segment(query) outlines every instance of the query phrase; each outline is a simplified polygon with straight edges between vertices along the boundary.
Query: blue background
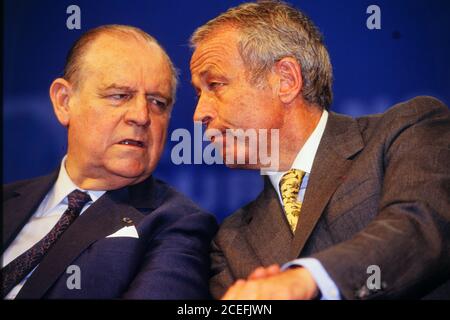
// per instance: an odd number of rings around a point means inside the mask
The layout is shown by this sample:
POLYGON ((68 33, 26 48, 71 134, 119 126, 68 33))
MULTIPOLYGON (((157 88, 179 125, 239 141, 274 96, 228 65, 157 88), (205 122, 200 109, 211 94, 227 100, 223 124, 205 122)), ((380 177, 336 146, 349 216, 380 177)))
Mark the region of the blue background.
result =
MULTIPOLYGON (((155 174, 186 194, 203 207, 216 214, 220 220, 255 197, 263 187, 259 172, 228 169, 221 165, 187 165, 177 166, 171 163, 170 152, 176 142, 170 142, 170 133, 177 128, 193 129, 192 117, 195 105, 195 94, 190 85, 189 62, 191 52, 188 45, 189 36, 196 28, 240 1, 199 0, 193 1, 137 1, 48 1, 4 0, 3 105, 3 183, 50 173, 59 164, 66 150, 66 133, 54 117, 47 90, 53 79, 61 75, 67 51, 75 40, 86 30, 104 24, 130 24, 141 28, 158 39, 181 72, 181 81, 171 122, 166 150, 155 174), (66 8, 74 3, 81 8, 81 30, 68 30, 66 8)), ((356 0, 335 1, 327 0, 290 1, 306 12, 323 32, 332 60, 335 78, 333 111, 354 115, 382 112, 393 104, 417 95, 434 95, 448 104, 450 99, 450 2, 446 0, 411 1, 407 0, 372 1, 356 0), (382 18, 382 30, 368 30, 366 8, 372 4, 380 5, 382 18)))

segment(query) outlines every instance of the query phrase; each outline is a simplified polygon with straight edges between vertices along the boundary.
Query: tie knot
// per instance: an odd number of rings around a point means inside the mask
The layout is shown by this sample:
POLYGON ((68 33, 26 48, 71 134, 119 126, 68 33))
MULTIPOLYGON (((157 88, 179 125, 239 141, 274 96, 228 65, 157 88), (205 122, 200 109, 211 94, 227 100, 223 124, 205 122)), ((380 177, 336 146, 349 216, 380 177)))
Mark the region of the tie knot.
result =
POLYGON ((68 196, 68 209, 70 209, 77 212, 80 212, 83 207, 87 202, 91 201, 91 198, 88 193, 83 192, 79 190, 73 190, 68 196))

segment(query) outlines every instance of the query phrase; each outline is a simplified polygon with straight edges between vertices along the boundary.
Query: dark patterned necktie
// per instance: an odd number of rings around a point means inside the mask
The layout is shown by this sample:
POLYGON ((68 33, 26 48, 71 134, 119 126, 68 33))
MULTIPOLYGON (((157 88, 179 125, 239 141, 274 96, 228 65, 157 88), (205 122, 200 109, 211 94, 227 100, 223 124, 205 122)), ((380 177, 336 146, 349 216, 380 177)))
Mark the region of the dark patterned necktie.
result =
POLYGON ((49 233, 32 247, 12 261, 1 270, 2 276, 2 296, 3 298, 29 273, 37 266, 48 251, 70 225, 79 215, 84 205, 91 200, 90 196, 88 194, 78 190, 75 190, 68 195, 68 207, 56 224, 49 233))

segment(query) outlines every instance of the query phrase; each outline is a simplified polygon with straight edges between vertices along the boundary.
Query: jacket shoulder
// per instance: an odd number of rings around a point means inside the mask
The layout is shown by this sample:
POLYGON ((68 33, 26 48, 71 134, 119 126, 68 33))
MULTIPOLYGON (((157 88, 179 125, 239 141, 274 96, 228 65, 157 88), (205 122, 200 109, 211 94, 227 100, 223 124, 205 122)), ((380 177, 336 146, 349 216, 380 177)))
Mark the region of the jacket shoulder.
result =
POLYGON ((444 103, 438 99, 430 96, 418 96, 409 100, 395 104, 384 112, 380 114, 358 117, 357 121, 361 123, 377 119, 387 121, 389 120, 394 121, 403 121, 407 119, 414 121, 419 121, 425 118, 431 117, 448 116, 449 112, 449 108, 444 103))
POLYGON ((409 117, 416 120, 420 120, 424 117, 429 117, 435 116, 441 114, 449 114, 449 109, 443 102, 436 98, 428 96, 419 96, 404 102, 399 103, 387 110, 384 114, 385 117, 392 117, 397 118, 401 116, 409 117))
POLYGON ((387 133, 392 132, 401 132, 407 128, 415 125, 424 121, 433 121, 437 120, 450 121, 450 112, 448 107, 440 100, 429 96, 419 96, 409 100, 396 104, 388 109, 383 113, 358 117, 356 118, 359 128, 366 140, 374 135, 379 135, 381 131, 387 133))
POLYGON ((49 177, 47 176, 40 176, 32 178, 19 180, 6 184, 3 185, 3 200, 5 200, 11 197, 15 194, 16 190, 18 190, 22 188, 31 184, 37 184, 44 178, 49 177))

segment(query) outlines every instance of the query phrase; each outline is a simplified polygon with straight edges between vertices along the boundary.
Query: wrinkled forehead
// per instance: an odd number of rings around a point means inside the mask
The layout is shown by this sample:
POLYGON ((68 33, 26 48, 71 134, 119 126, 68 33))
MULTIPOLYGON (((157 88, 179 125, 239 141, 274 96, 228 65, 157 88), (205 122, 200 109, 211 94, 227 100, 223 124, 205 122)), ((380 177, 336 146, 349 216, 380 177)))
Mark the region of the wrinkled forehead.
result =
POLYGON ((229 29, 215 32, 197 44, 190 61, 190 67, 192 75, 199 75, 207 70, 215 67, 240 64, 242 60, 238 50, 239 35, 235 30, 229 29))
POLYGON ((134 85, 157 86, 165 89, 169 93, 171 89, 171 82, 172 72, 166 56, 161 48, 155 43, 143 39, 141 40, 131 36, 120 37, 109 35, 103 35, 96 39, 93 43, 83 57, 82 68, 85 75, 93 80, 104 82, 124 83, 122 85, 134 85))
POLYGON ((223 33, 199 43, 192 56, 190 65, 191 73, 191 80, 194 85, 198 85, 201 79, 205 79, 210 76, 223 76, 229 78, 233 78, 244 77, 247 69, 238 50, 238 38, 233 34, 223 33))

